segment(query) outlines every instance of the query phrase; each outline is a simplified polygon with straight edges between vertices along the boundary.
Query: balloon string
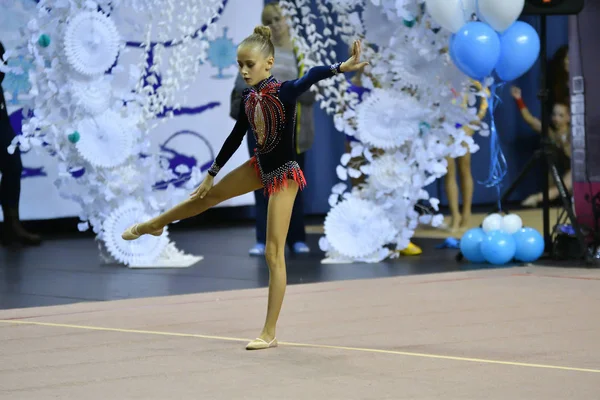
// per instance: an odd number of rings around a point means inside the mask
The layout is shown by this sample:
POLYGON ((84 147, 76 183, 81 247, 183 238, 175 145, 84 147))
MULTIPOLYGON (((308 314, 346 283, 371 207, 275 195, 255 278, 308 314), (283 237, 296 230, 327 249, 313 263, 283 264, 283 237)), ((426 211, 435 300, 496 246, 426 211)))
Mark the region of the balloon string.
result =
POLYGON ((501 182, 507 173, 507 162, 501 148, 496 128, 494 115, 496 104, 500 99, 496 92, 505 83, 494 83, 490 88, 491 92, 488 98, 490 117, 490 153, 491 159, 489 172, 487 180, 479 183, 484 185, 489 188, 496 187, 498 199, 498 207, 501 211, 501 182))

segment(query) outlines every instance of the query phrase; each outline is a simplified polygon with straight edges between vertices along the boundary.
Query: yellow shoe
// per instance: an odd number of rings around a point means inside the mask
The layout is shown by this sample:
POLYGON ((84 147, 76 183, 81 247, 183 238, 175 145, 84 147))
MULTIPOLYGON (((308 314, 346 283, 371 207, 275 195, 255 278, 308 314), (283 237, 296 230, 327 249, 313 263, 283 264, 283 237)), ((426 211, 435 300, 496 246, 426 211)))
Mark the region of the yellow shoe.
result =
POLYGON ((275 337, 271 342, 267 342, 260 338, 258 338, 248 343, 246 347, 246 350, 254 350, 267 349, 273 347, 277 347, 278 343, 275 337))
POLYGON ((413 243, 409 241, 409 245, 404 249, 399 252, 403 256, 414 256, 422 254, 422 249, 413 243))

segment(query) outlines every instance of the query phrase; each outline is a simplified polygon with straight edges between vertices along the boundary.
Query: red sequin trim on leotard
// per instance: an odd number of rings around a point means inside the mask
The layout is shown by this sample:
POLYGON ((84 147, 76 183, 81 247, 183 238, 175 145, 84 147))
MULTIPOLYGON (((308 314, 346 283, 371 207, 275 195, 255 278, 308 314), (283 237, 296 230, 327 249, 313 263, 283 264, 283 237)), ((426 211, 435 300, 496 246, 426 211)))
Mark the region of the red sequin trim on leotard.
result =
POLYGON ((288 186, 288 180, 293 180, 298 184, 300 191, 306 187, 306 181, 302 170, 296 161, 290 161, 286 163, 272 172, 264 175, 259 162, 256 156, 253 156, 250 161, 258 176, 261 180, 264 186, 264 194, 269 196, 280 191, 288 186))

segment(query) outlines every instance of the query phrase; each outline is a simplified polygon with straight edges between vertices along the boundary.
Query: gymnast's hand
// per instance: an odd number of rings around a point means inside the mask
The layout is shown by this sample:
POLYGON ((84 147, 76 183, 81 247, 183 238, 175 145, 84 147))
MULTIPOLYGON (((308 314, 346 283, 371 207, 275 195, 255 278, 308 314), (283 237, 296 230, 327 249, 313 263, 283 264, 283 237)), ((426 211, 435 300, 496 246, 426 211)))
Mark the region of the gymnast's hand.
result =
POLYGON ((340 71, 344 73, 358 71, 364 69, 369 63, 360 61, 361 53, 361 44, 360 40, 356 40, 353 44, 351 56, 349 59, 342 63, 340 67, 340 71))
POLYGON ((211 189, 213 185, 214 179, 214 177, 208 174, 207 175, 203 181, 194 192, 190 194, 190 199, 195 200, 199 198, 204 198, 206 195, 211 189))
POLYGON ((521 99, 522 95, 522 92, 520 88, 515 86, 512 86, 510 89, 511 94, 513 98, 518 99, 516 100, 521 99))

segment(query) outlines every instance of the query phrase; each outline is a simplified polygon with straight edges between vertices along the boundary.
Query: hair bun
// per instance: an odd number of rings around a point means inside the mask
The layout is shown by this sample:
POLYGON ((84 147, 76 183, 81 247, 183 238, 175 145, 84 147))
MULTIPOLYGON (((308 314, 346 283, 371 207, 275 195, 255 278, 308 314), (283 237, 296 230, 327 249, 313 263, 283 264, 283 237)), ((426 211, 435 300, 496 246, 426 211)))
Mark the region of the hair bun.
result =
POLYGON ((268 40, 272 39, 271 38, 271 30, 269 27, 261 25, 262 26, 256 26, 254 30, 254 34, 258 35, 268 40))

